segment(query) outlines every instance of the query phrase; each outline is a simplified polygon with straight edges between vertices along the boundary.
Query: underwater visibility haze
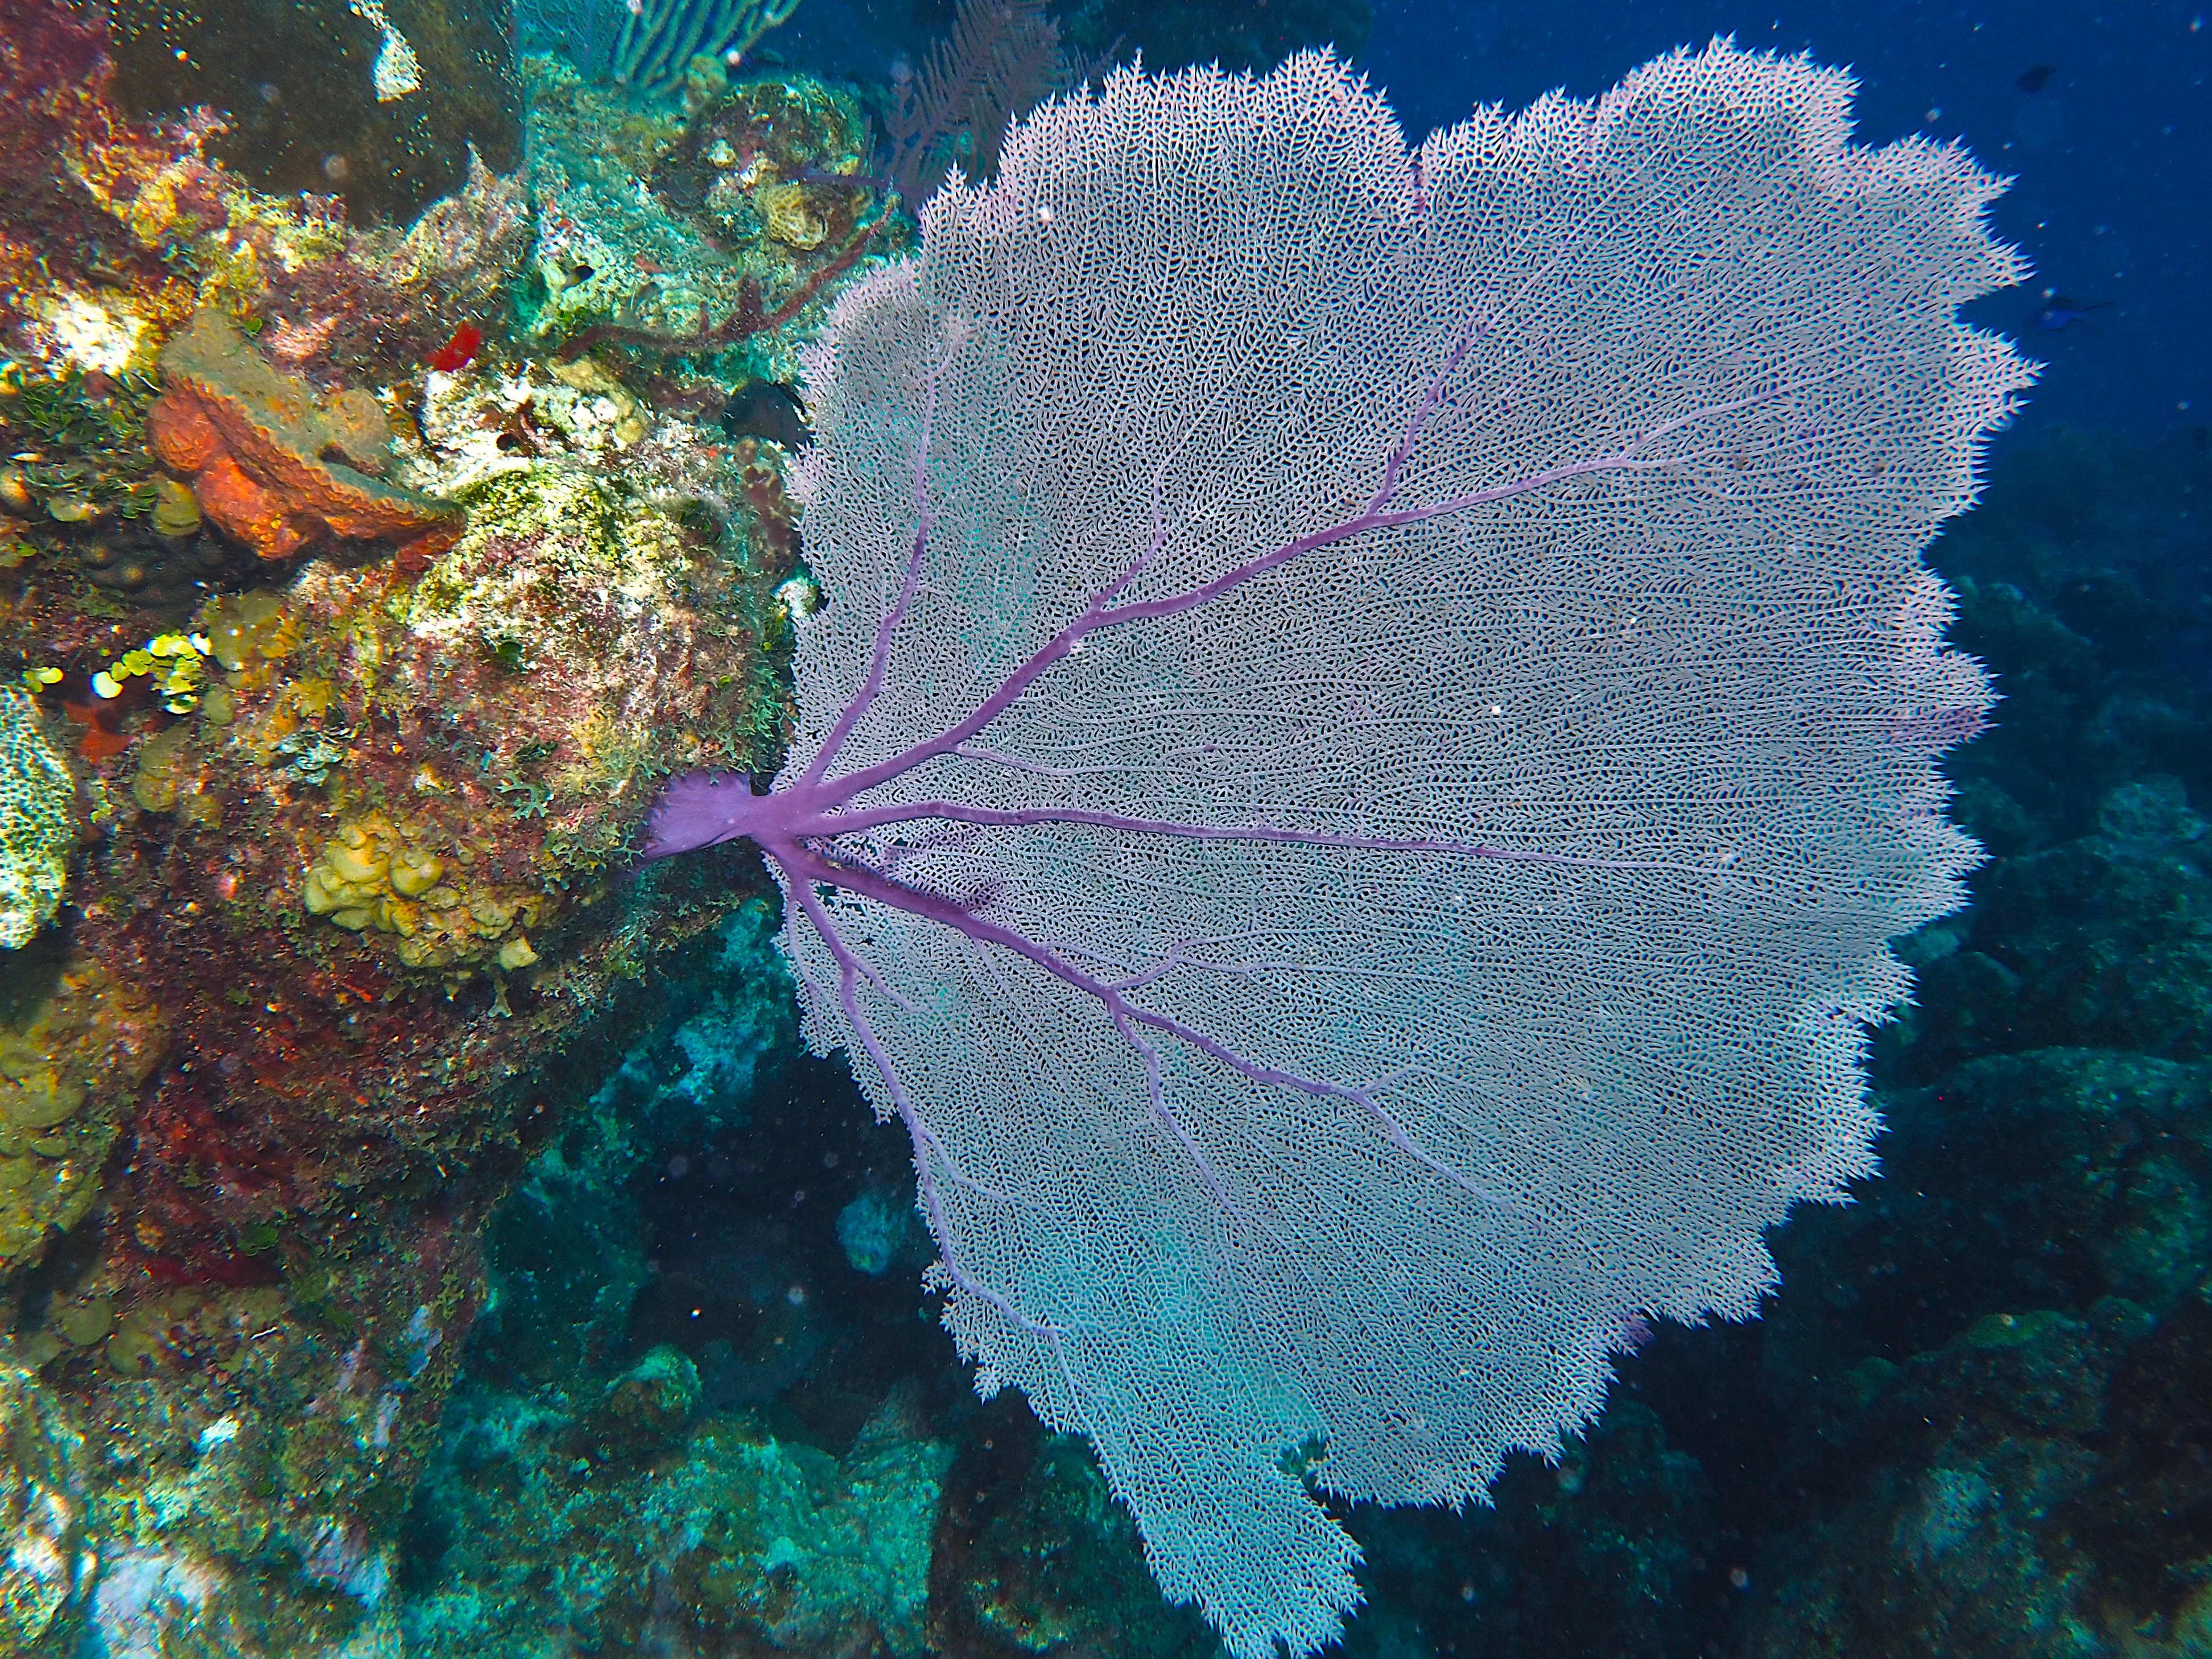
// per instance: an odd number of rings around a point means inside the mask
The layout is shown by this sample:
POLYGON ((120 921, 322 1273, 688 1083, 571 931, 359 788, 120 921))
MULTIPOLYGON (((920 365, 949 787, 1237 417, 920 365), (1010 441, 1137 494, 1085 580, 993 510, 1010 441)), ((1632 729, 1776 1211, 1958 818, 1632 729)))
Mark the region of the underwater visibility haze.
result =
POLYGON ((1267 1657, 1276 1654, 1738 1656, 2212 1654, 2212 568, 2201 327, 2206 31, 2186 7, 1600 6, 1311 0, 0 0, 0 1656, 1267 1657))

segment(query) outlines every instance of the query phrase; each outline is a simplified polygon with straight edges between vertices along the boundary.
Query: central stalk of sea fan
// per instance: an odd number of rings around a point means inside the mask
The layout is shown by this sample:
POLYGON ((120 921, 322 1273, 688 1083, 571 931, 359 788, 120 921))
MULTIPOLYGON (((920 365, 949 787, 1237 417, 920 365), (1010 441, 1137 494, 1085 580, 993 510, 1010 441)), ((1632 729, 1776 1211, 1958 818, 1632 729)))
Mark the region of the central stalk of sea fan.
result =
POLYGON ((1611 1361, 1638 1315, 1747 1317, 1777 1280, 1763 1231, 1874 1170, 1863 1036, 1909 989, 1886 941, 1956 907, 1978 848, 1946 821, 1937 755, 1979 727, 1990 696, 1978 665, 1942 647, 1949 597, 1918 556, 1936 526, 1971 500, 1977 449, 2027 377, 2007 347, 1956 323, 1956 307, 2021 275, 1982 223, 1998 185, 1958 150, 1913 138, 1873 153, 1847 144, 1845 76, 1721 45, 1658 60, 1594 105, 1551 96, 1512 121, 1486 111, 1408 154, 1388 108, 1335 61, 1303 55, 1265 79, 1124 72, 1018 125, 992 186, 950 183, 924 209, 921 252, 846 294, 805 366, 817 444, 802 465, 805 546, 830 603, 799 628, 796 742, 771 794, 707 776, 678 781, 654 818, 655 854, 746 836, 775 870, 812 1045, 847 1050, 867 1097, 909 1135, 946 1318, 988 1390, 1015 1382, 1048 1424, 1090 1437, 1171 1596, 1198 1599, 1241 1659, 1323 1644, 1356 1601, 1356 1549, 1306 1489, 1397 1504, 1478 1498, 1511 1448, 1549 1455, 1601 1406, 1611 1361))

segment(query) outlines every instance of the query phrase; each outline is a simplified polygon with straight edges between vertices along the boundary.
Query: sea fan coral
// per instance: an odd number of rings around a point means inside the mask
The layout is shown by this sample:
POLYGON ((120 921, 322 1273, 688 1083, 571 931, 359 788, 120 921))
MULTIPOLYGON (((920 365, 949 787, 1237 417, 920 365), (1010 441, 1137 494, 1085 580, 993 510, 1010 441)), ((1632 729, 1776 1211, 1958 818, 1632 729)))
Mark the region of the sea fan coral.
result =
POLYGON ((1594 1413, 1635 1317, 1747 1316, 1776 1280, 1765 1231, 1872 1169, 1863 1040, 1910 985, 1886 941, 1954 908, 1978 848, 1946 822, 1935 757, 1988 703, 1979 668, 1941 644, 1950 602, 1919 552, 1972 493, 1974 454, 2027 376, 2009 349, 1957 323, 1956 307, 2020 274, 1980 219, 1998 184, 1952 149, 1846 147, 1847 76, 1720 45, 1657 60, 1592 106, 1552 96, 1515 121, 1486 111, 1408 154, 1388 108, 1330 58, 1302 56, 1265 80, 1124 73, 1016 129, 990 187, 946 186, 924 208, 922 253, 848 292, 811 362, 805 545, 830 602, 799 626, 799 731, 773 793, 694 778, 670 792, 655 849, 748 836, 777 872, 812 1044, 846 1051, 877 1110, 907 1130, 952 1327, 987 1390, 1014 1382, 1050 1425, 1090 1436, 1172 1597, 1199 1601, 1242 1659, 1322 1646, 1356 1598, 1353 1545, 1306 1489, 1390 1503, 1464 1503, 1517 1447, 1548 1454, 1594 1413))

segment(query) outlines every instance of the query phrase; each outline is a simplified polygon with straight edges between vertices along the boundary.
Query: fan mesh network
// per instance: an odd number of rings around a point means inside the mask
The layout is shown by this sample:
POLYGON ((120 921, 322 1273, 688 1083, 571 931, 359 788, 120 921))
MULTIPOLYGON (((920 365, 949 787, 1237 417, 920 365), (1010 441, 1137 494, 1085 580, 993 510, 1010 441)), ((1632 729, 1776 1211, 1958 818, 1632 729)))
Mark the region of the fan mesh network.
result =
MULTIPOLYGON (((974 739, 854 802, 1091 810, 1191 830, 1261 828, 1485 850, 1364 849, 1072 825, 902 824, 824 848, 961 905, 1159 1018, 1140 1027, 1036 961, 850 891, 809 891, 867 974, 857 1002, 915 1113, 941 1207, 949 1321, 988 1388, 1016 1383, 1049 1424, 1091 1437, 1170 1595, 1199 1600, 1242 1659, 1325 1643, 1355 1599, 1356 1549, 1302 1485, 1392 1504, 1478 1498, 1510 1448, 1549 1454, 1593 1413, 1635 1316, 1746 1317, 1777 1279, 1762 1231, 1874 1169, 1862 1036, 1909 988, 1885 941, 1955 907, 1978 849, 1946 821, 1936 756, 1978 727, 1990 696, 1978 666, 1942 646, 1949 598, 1918 556, 1937 524, 1970 501, 1978 447, 2027 376, 2008 347, 1955 321, 1957 306, 2021 274, 1982 222, 1998 183, 1953 147, 1848 145, 1845 75, 1719 45, 1656 61, 1595 105, 1551 96, 1515 119, 1486 111, 1410 154, 1381 100, 1328 57, 1300 56, 1266 79, 1125 72, 1021 124, 989 188, 950 185, 926 209, 921 253, 848 291, 811 356, 804 542, 830 603, 800 629, 796 779, 860 688, 914 548, 922 434, 929 529, 912 608, 890 635, 886 678, 830 769, 848 776, 957 723, 1150 546, 1127 603, 1179 594, 1367 507, 1410 433, 1393 506, 1492 498, 1307 551, 1195 608, 1097 631, 974 739)), ((896 1103, 840 1003, 838 962, 794 896, 787 936, 817 1049, 847 1048, 879 1111, 896 1103)))

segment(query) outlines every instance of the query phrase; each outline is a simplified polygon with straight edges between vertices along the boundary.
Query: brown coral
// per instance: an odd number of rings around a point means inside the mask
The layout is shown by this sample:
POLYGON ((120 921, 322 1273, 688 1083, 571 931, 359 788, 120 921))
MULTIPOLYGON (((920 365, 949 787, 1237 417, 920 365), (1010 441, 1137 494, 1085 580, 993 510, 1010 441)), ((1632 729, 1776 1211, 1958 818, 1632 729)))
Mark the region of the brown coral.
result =
POLYGON ((462 526, 459 510, 369 476, 381 469, 389 433, 380 405, 367 392, 346 392, 319 403, 304 386, 277 373, 220 313, 202 309, 161 353, 164 392, 147 416, 148 440, 165 466, 194 477, 194 493, 205 518, 267 560, 282 560, 329 538, 394 543, 414 557, 433 556, 458 540, 462 526))
POLYGON ((796 181, 784 181, 760 188, 754 192, 755 202, 765 222, 769 234, 777 240, 803 252, 819 248, 828 234, 828 221, 811 206, 805 184, 796 181))
POLYGON ((508 969, 530 965, 537 957, 523 931, 551 908, 546 896, 526 886, 469 880, 469 866, 483 854, 464 845, 451 846, 443 856, 424 845, 422 832, 396 827, 383 813, 372 813, 349 823, 324 844, 301 884, 303 908, 351 932, 397 934, 397 956, 407 967, 441 968, 494 961, 508 969))

